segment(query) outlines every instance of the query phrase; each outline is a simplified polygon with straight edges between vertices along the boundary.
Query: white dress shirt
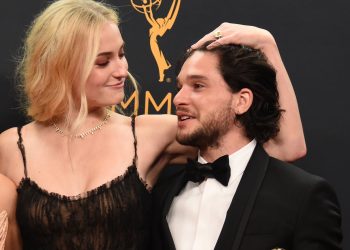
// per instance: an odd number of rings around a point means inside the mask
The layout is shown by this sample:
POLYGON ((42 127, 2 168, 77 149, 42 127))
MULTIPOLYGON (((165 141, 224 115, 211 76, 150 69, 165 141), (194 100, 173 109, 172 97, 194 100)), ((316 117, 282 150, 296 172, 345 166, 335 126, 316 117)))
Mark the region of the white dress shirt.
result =
MULTIPOLYGON (((256 140, 252 141, 228 157, 231 170, 231 175, 227 188, 213 178, 208 178, 200 184, 192 182, 188 182, 182 191, 174 199, 167 216, 167 221, 177 250, 213 250, 221 232, 226 216, 229 207, 234 196, 244 171, 256 145, 256 140)), ((200 155, 197 160, 201 163, 207 163, 200 155)))

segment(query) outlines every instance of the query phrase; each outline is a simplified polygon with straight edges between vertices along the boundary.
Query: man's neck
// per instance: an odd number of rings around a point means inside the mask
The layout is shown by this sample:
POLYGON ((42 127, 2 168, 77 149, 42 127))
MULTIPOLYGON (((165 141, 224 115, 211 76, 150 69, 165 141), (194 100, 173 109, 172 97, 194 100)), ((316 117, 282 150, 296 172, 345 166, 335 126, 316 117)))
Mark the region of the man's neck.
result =
POLYGON ((237 133, 237 131, 230 131, 222 137, 220 139, 215 146, 211 146, 204 148, 200 149, 200 154, 206 161, 211 162, 215 161, 215 160, 224 155, 230 155, 234 153, 249 143, 251 140, 248 138, 242 133, 237 133))

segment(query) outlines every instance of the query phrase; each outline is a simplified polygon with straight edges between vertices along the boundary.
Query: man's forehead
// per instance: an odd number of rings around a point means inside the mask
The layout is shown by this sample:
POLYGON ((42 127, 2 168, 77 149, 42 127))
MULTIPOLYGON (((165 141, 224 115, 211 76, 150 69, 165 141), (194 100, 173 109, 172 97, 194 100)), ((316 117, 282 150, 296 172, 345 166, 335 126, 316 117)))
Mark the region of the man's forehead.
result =
POLYGON ((178 76, 178 78, 209 78, 211 74, 216 73, 220 73, 219 70, 218 63, 219 65, 219 59, 217 55, 215 53, 199 51, 196 51, 186 60, 182 67, 178 76))

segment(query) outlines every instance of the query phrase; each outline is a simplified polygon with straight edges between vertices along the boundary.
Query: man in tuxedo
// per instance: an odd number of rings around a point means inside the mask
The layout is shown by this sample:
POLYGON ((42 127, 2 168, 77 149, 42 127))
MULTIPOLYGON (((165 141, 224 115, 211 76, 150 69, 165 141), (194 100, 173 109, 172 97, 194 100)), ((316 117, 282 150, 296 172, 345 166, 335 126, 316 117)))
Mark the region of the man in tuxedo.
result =
MULTIPOLYGON (((221 45, 209 50, 206 43, 187 52, 181 65, 178 80, 179 93, 174 98, 178 120, 177 140, 182 144, 194 146, 200 149, 198 159, 189 161, 186 166, 174 168, 169 172, 165 172, 154 190, 153 249, 202 250, 214 249, 219 250, 254 250, 277 249, 310 250, 318 249, 329 250, 341 249, 342 238, 340 212, 337 198, 331 187, 321 178, 310 174, 290 164, 271 157, 266 153, 262 145, 276 136, 279 131, 280 118, 284 111, 280 107, 278 100, 279 96, 276 84, 276 72, 261 51, 240 45, 221 45)), ((215 37, 221 39, 222 34, 216 32, 215 37)))

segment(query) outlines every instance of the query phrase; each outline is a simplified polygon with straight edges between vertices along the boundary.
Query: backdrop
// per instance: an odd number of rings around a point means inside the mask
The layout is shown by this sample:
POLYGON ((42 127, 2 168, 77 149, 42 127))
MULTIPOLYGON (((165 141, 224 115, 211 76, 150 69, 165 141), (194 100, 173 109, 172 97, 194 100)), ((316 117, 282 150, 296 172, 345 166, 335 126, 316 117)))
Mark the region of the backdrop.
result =
MULTIPOLYGON (((344 249, 349 249, 350 219, 349 181, 350 171, 347 156, 350 137, 348 130, 350 126, 350 119, 346 109, 350 107, 348 92, 350 88, 348 79, 350 51, 349 47, 350 39, 349 23, 350 3, 345 0, 328 1, 324 0, 215 0, 151 0, 153 2, 137 0, 110 0, 106 1, 118 7, 121 18, 121 29, 126 45, 126 50, 130 71, 135 75, 141 86, 139 105, 139 113, 169 113, 174 111, 171 103, 175 89, 173 69, 178 58, 189 45, 224 21, 253 25, 265 28, 272 32, 277 42, 285 64, 291 78, 298 98, 308 149, 307 157, 297 162, 300 167, 312 173, 322 176, 328 180, 336 190, 341 204, 343 216, 344 249), (156 22, 163 23, 163 26, 156 25, 156 22)), ((1 28, 0 53, 0 132, 10 127, 25 123, 25 119, 21 112, 14 77, 15 63, 26 29, 35 16, 49 1, 35 0, 27 1, 14 0, 1 2, 0 24, 1 28)), ((130 92, 130 97, 124 101, 124 109, 133 109, 136 100, 130 92)))

